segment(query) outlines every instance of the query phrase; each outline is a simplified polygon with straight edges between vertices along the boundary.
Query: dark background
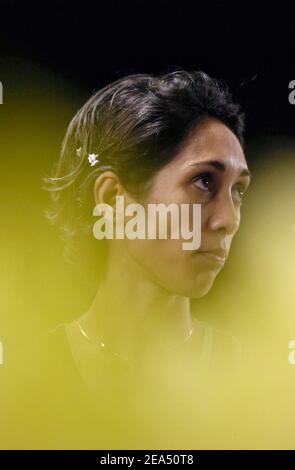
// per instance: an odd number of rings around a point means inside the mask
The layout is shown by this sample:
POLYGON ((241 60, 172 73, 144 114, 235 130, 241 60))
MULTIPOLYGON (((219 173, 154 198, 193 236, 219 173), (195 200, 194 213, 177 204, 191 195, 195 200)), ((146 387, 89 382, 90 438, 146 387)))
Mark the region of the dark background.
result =
MULTIPOLYGON (((52 74, 78 86, 87 97, 92 91, 113 80, 130 73, 157 73, 180 67, 187 69, 200 69, 211 75, 225 80, 231 87, 247 114, 247 134, 249 138, 260 136, 293 135, 295 110, 288 102, 288 83, 295 78, 294 15, 290 3, 277 2, 264 4, 258 1, 253 4, 240 1, 183 1, 177 0, 139 1, 82 1, 78 3, 53 0, 42 2, 6 0, 0 2, 0 71, 14 73, 18 80, 24 79, 30 72, 32 65, 49 70, 52 74), (29 64, 27 70, 23 63, 29 64)), ((54 79, 50 85, 54 90, 54 79)))

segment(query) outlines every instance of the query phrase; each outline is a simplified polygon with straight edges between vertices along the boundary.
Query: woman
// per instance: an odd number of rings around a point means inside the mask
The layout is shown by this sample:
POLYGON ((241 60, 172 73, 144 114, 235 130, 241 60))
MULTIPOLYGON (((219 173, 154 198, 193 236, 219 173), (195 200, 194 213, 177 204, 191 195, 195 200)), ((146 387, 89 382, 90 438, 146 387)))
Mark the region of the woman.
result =
MULTIPOLYGON (((213 355, 221 335, 215 339, 210 326, 195 319, 190 310, 190 300, 205 296, 227 259, 233 238, 239 228, 242 199, 250 183, 250 176, 243 149, 244 117, 238 105, 234 103, 226 87, 202 72, 187 72, 182 70, 158 76, 143 74, 128 76, 113 83, 94 94, 78 112, 70 124, 63 143, 61 155, 53 177, 46 179, 54 201, 52 217, 61 223, 64 233, 75 236, 84 233, 91 241, 94 251, 103 254, 104 263, 102 271, 100 262, 97 267, 101 272, 97 293, 88 311, 75 321, 58 328, 83 381, 90 390, 120 390, 119 396, 128 396, 135 383, 145 391, 143 402, 147 399, 147 389, 157 395, 165 387, 180 394, 208 371, 219 367, 220 354, 213 355), (93 205, 104 203, 115 208, 116 196, 124 196, 125 205, 135 203, 145 206, 152 204, 201 204, 201 244, 197 250, 182 250, 183 239, 161 238, 95 240, 92 233, 94 221, 93 205)), ((228 355, 222 339, 222 353, 232 361, 232 342, 228 348, 228 355)), ((171 223, 167 231, 171 235, 171 223)))

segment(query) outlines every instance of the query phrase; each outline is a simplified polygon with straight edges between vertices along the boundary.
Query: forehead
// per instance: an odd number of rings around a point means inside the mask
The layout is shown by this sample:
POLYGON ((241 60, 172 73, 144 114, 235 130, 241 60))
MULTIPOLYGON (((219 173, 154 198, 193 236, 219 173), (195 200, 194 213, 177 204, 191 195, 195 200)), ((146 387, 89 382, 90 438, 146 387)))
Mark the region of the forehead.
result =
POLYGON ((238 170, 242 167, 247 166, 243 150, 238 139, 232 131, 224 124, 220 121, 214 118, 209 118, 190 131, 190 133, 183 143, 175 159, 175 163, 183 167, 189 166, 194 163, 204 163, 208 160, 218 160, 224 163, 226 167, 234 170, 238 170))

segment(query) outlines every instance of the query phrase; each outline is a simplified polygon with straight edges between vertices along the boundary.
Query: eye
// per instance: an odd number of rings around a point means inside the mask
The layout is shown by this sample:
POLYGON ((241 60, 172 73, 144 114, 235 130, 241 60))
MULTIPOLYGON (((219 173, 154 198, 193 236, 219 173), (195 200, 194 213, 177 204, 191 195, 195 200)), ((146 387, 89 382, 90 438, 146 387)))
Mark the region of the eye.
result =
POLYGON ((236 195, 239 202, 243 202, 242 201, 246 193, 247 189, 243 186, 239 186, 241 185, 234 187, 234 192, 236 195))
POLYGON ((211 175, 207 173, 203 173, 198 175, 193 178, 193 182, 195 186, 196 186, 203 191, 210 192, 212 192, 214 188, 213 187, 213 179, 211 175))

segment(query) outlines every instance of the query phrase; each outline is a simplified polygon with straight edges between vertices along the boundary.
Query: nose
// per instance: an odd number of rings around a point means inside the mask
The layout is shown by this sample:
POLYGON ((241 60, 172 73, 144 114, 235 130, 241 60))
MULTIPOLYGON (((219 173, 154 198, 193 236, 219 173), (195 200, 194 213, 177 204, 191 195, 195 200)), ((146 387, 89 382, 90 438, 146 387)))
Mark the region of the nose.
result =
POLYGON ((235 205, 231 194, 225 195, 221 195, 215 199, 211 214, 208 221, 209 227, 212 231, 217 231, 222 232, 227 235, 233 234, 238 230, 240 222, 240 207, 235 205))

